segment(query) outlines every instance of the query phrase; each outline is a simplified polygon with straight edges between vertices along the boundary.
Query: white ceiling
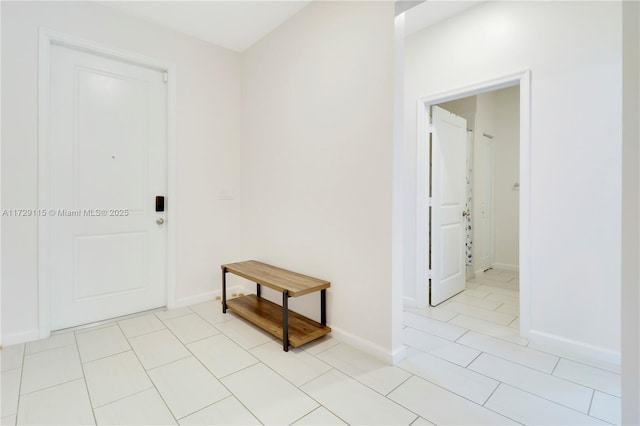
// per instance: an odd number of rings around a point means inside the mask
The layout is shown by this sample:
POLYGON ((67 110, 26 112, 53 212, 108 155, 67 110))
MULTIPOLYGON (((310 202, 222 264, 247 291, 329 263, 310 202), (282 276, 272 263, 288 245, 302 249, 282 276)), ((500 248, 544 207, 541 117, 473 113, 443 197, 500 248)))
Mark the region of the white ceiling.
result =
POLYGON ((100 4, 161 25, 214 44, 239 52, 243 51, 259 40, 308 4, 311 0, 273 1, 265 0, 259 1, 231 0, 229 1, 99 1, 100 4))
MULTIPOLYGON (((240 52, 251 46, 307 5, 312 0, 264 0, 190 1, 186 0, 162 1, 98 1, 105 6, 144 19, 225 48, 240 52)), ((407 11, 405 17, 405 34, 408 35, 434 24, 482 2, 481 1, 447 0, 428 0, 407 11)))

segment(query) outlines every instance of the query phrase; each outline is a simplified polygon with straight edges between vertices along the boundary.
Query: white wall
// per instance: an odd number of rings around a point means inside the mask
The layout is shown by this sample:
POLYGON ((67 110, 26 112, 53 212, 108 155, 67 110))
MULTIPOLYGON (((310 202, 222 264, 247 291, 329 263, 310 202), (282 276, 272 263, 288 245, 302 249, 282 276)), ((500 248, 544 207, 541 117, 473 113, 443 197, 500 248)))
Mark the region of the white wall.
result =
POLYGON ((531 186, 530 213, 531 251, 530 298, 531 324, 527 334, 534 341, 563 344, 575 350, 584 350, 613 361, 619 360, 620 341, 621 141, 621 5, 617 2, 488 2, 408 38, 405 48, 406 128, 407 197, 406 202, 405 255, 414 257, 405 274, 408 284, 415 269, 415 231, 407 224, 415 224, 415 159, 416 99, 464 87, 530 69, 532 77, 531 110, 531 186))
POLYGON ((640 113, 640 4, 636 2, 624 2, 623 9, 623 143, 622 151, 623 157, 622 239, 622 329, 623 333, 622 348, 622 425, 640 425, 640 288, 638 284, 640 279, 640 113))
POLYGON ((493 140, 494 156, 493 161, 494 169, 493 180, 494 260, 494 265, 499 268, 518 268, 519 262, 519 191, 513 191, 514 184, 519 181, 519 119, 519 86, 514 86, 495 92, 495 106, 493 140))
MULTIPOLYGON (((212 291, 220 286, 220 264, 239 258, 239 230, 240 144, 241 60, 240 55, 131 17, 93 3, 75 2, 2 2, 2 208, 36 208, 38 200, 37 85, 38 27, 42 26, 175 64, 177 68, 177 212, 168 212, 170 220, 177 220, 177 303, 184 303, 212 296, 212 291), (234 189, 239 197, 234 201, 218 201, 219 190, 224 188, 234 189)), ((2 332, 4 345, 37 337, 38 315, 38 300, 37 221, 25 218, 2 218, 2 332)))
MULTIPOLYGON (((390 361, 399 348, 392 347, 392 269, 392 187, 394 88, 394 8, 392 2, 313 2, 246 52, 243 58, 243 191, 245 203, 245 241, 248 256, 331 281, 332 286, 328 293, 328 320, 335 333, 390 361)), ((318 297, 311 295, 291 300, 291 306, 308 315, 318 318, 318 297)))
POLYGON ((477 100, 475 95, 467 97, 446 102, 439 104, 440 107, 446 110, 466 119, 467 121, 467 129, 474 130, 476 107, 477 109, 477 100))

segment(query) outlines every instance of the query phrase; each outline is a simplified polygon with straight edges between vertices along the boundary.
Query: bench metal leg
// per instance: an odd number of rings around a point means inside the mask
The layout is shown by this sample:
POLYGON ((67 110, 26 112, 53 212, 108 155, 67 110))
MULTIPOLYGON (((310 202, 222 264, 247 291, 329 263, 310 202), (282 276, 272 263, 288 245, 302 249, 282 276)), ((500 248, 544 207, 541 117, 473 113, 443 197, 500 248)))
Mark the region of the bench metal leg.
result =
POLYGON ((282 304, 283 314, 283 350, 287 353, 289 349, 288 328, 288 300, 289 296, 288 294, 288 290, 283 290, 283 300, 282 304))
POLYGON ((322 325, 326 325, 326 289, 324 289, 320 291, 321 322, 322 325))
POLYGON ((223 267, 222 270, 222 309, 223 313, 226 313, 227 306, 226 303, 226 278, 227 268, 223 267))
POLYGON ((256 293, 257 297, 261 297, 261 285, 257 283, 256 284, 256 293))

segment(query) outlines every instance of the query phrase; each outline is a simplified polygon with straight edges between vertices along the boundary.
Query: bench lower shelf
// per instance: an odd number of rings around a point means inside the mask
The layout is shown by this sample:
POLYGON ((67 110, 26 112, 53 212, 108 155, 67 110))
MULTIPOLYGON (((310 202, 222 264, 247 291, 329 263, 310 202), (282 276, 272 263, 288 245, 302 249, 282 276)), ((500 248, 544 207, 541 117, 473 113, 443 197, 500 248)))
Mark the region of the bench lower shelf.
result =
MULTIPOLYGON (((282 307, 261 297, 252 294, 228 300, 226 308, 273 335, 281 339, 283 339, 282 307)), ((295 312, 288 311, 289 343, 292 347, 297 347, 327 334, 331 331, 330 327, 321 324, 295 312)))

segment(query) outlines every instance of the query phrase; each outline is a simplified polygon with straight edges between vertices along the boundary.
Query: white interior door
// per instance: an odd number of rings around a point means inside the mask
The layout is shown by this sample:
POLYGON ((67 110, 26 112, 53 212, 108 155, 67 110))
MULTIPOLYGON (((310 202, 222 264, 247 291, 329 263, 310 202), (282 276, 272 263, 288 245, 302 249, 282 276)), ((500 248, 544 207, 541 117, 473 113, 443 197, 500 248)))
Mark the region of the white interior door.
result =
POLYGON ((166 305, 166 232, 164 223, 156 223, 167 219, 164 213, 156 213, 155 197, 166 194, 167 144, 167 100, 163 72, 60 45, 52 45, 50 69, 50 141, 48 166, 50 203, 49 232, 51 307, 51 331, 159 307, 166 305))
POLYGON ((474 209, 474 225, 473 229, 474 237, 474 246, 476 253, 474 263, 474 267, 477 273, 479 273, 489 268, 493 265, 493 231, 492 208, 493 164, 493 143, 491 139, 485 135, 481 135, 476 145, 477 154, 474 171, 476 184, 474 191, 475 198, 474 209))
POLYGON ((466 195, 466 120, 434 105, 432 109, 432 129, 431 178, 432 191, 431 224, 431 263, 430 304, 434 306, 464 290, 465 286, 465 235, 463 217, 466 195))

